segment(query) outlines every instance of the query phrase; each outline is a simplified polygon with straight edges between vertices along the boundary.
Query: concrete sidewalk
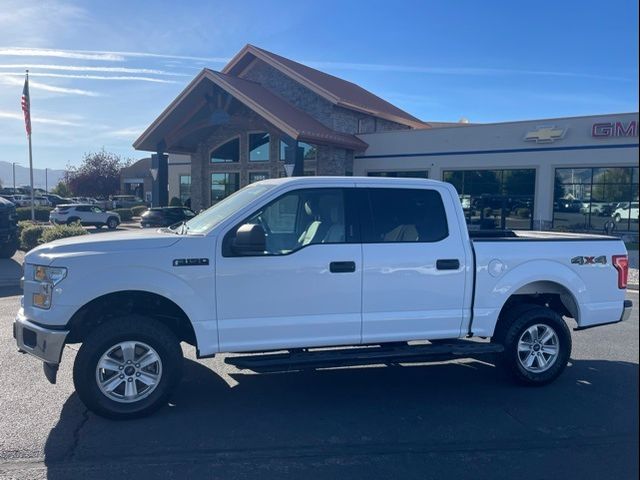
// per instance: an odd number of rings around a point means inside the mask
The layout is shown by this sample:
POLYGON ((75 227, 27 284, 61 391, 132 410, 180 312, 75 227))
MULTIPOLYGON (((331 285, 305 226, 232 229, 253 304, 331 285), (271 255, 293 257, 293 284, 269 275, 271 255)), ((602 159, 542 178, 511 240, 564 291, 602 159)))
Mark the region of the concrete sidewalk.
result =
POLYGON ((19 251, 10 259, 0 259, 0 287, 19 287, 23 271, 22 266, 24 259, 24 252, 19 251))

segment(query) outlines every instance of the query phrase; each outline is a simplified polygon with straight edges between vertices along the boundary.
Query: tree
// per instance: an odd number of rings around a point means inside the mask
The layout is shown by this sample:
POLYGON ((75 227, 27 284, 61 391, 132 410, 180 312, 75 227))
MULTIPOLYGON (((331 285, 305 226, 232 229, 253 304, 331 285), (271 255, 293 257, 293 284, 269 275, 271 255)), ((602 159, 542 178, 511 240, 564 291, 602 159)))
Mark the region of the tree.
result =
POLYGON ((50 192, 54 194, 58 195, 62 197, 70 197, 72 196, 72 192, 69 187, 64 181, 60 181, 50 192))
POLYGON ((130 165, 132 160, 124 160, 118 155, 113 153, 107 152, 104 149, 98 152, 89 153, 85 154, 81 164, 77 167, 73 166, 68 167, 64 177, 64 182, 75 195, 82 196, 88 196, 105 197, 117 193, 120 187, 120 173, 121 169, 130 165))

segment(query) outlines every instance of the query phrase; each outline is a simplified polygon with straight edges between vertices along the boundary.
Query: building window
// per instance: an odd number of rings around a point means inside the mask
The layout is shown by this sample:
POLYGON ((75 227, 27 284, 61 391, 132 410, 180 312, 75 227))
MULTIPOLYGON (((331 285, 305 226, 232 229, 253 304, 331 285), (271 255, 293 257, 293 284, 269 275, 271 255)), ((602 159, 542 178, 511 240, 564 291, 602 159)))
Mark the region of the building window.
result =
POLYGON ((239 189, 239 173, 235 172, 236 173, 211 173, 211 203, 214 204, 230 195, 239 189))
POLYGON ((387 177, 418 178, 429 178, 428 171, 390 171, 368 172, 366 176, 375 177, 387 177))
POLYGON ((269 161, 270 156, 269 152, 270 148, 270 135, 267 133, 251 133, 249 136, 249 160, 257 162, 265 161, 269 161))
POLYGON ((270 177, 269 176, 268 172, 250 172, 249 175, 249 183, 252 183, 268 179, 270 177))
POLYGON ((533 225, 533 219, 536 173, 534 169, 505 169, 503 170, 452 170, 443 172, 443 180, 454 185, 458 192, 465 216, 470 229, 531 229, 533 225))
MULTIPOLYGON (((317 148, 314 146, 304 142, 298 142, 298 147, 303 149, 303 160, 307 161, 317 160, 317 148)), ((284 141, 280 141, 280 158, 281 162, 286 160, 286 149, 288 145, 284 141)))
POLYGON ((179 198, 183 205, 184 205, 191 196, 191 175, 179 175, 179 198))
POLYGON ((238 162, 240 157, 240 142, 239 138, 234 138, 214 149, 211 154, 210 159, 211 163, 227 163, 238 162))
POLYGON ((638 231, 638 183, 639 169, 635 167, 597 167, 593 168, 559 168, 555 170, 554 191, 554 207, 553 226, 557 229, 578 230, 582 229, 603 231, 608 227, 608 231, 638 231))

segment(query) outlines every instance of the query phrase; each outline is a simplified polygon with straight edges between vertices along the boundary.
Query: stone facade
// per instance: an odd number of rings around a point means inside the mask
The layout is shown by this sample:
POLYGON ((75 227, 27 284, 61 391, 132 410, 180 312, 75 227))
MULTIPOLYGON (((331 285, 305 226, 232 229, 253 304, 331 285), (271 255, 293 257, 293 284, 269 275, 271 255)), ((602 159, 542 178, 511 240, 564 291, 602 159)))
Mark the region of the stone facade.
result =
MULTIPOLYGON (((196 211, 211 205, 211 173, 239 173, 239 186, 243 187, 250 183, 250 172, 265 172, 270 179, 284 176, 284 163, 280 157, 280 141, 283 133, 247 107, 241 107, 231 118, 227 124, 216 127, 210 135, 200 142, 197 151, 192 155, 191 204, 196 211), (249 134, 255 132, 266 132, 270 134, 270 160, 265 162, 249 161, 249 134), (240 144, 240 157, 238 162, 228 163, 211 163, 210 158, 211 151, 237 136, 240 144)), ((382 119, 363 113, 336 106, 311 90, 290 78, 261 60, 255 59, 241 75, 245 79, 255 81, 313 117, 332 130, 348 134, 369 133, 409 128, 404 125, 382 119)), ((305 160, 304 170, 306 175, 352 175, 354 151, 327 145, 314 145, 316 152, 316 160, 305 160)))

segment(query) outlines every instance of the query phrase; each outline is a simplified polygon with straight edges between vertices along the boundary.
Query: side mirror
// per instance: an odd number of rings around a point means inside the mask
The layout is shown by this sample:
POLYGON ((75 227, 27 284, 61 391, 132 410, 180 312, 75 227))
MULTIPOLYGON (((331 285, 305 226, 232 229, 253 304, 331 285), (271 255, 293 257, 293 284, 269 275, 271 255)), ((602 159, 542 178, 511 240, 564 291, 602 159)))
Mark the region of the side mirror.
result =
POLYGON ((266 249, 266 235, 262 226, 258 224, 244 224, 237 229, 235 238, 232 243, 232 251, 238 255, 262 255, 266 249))

